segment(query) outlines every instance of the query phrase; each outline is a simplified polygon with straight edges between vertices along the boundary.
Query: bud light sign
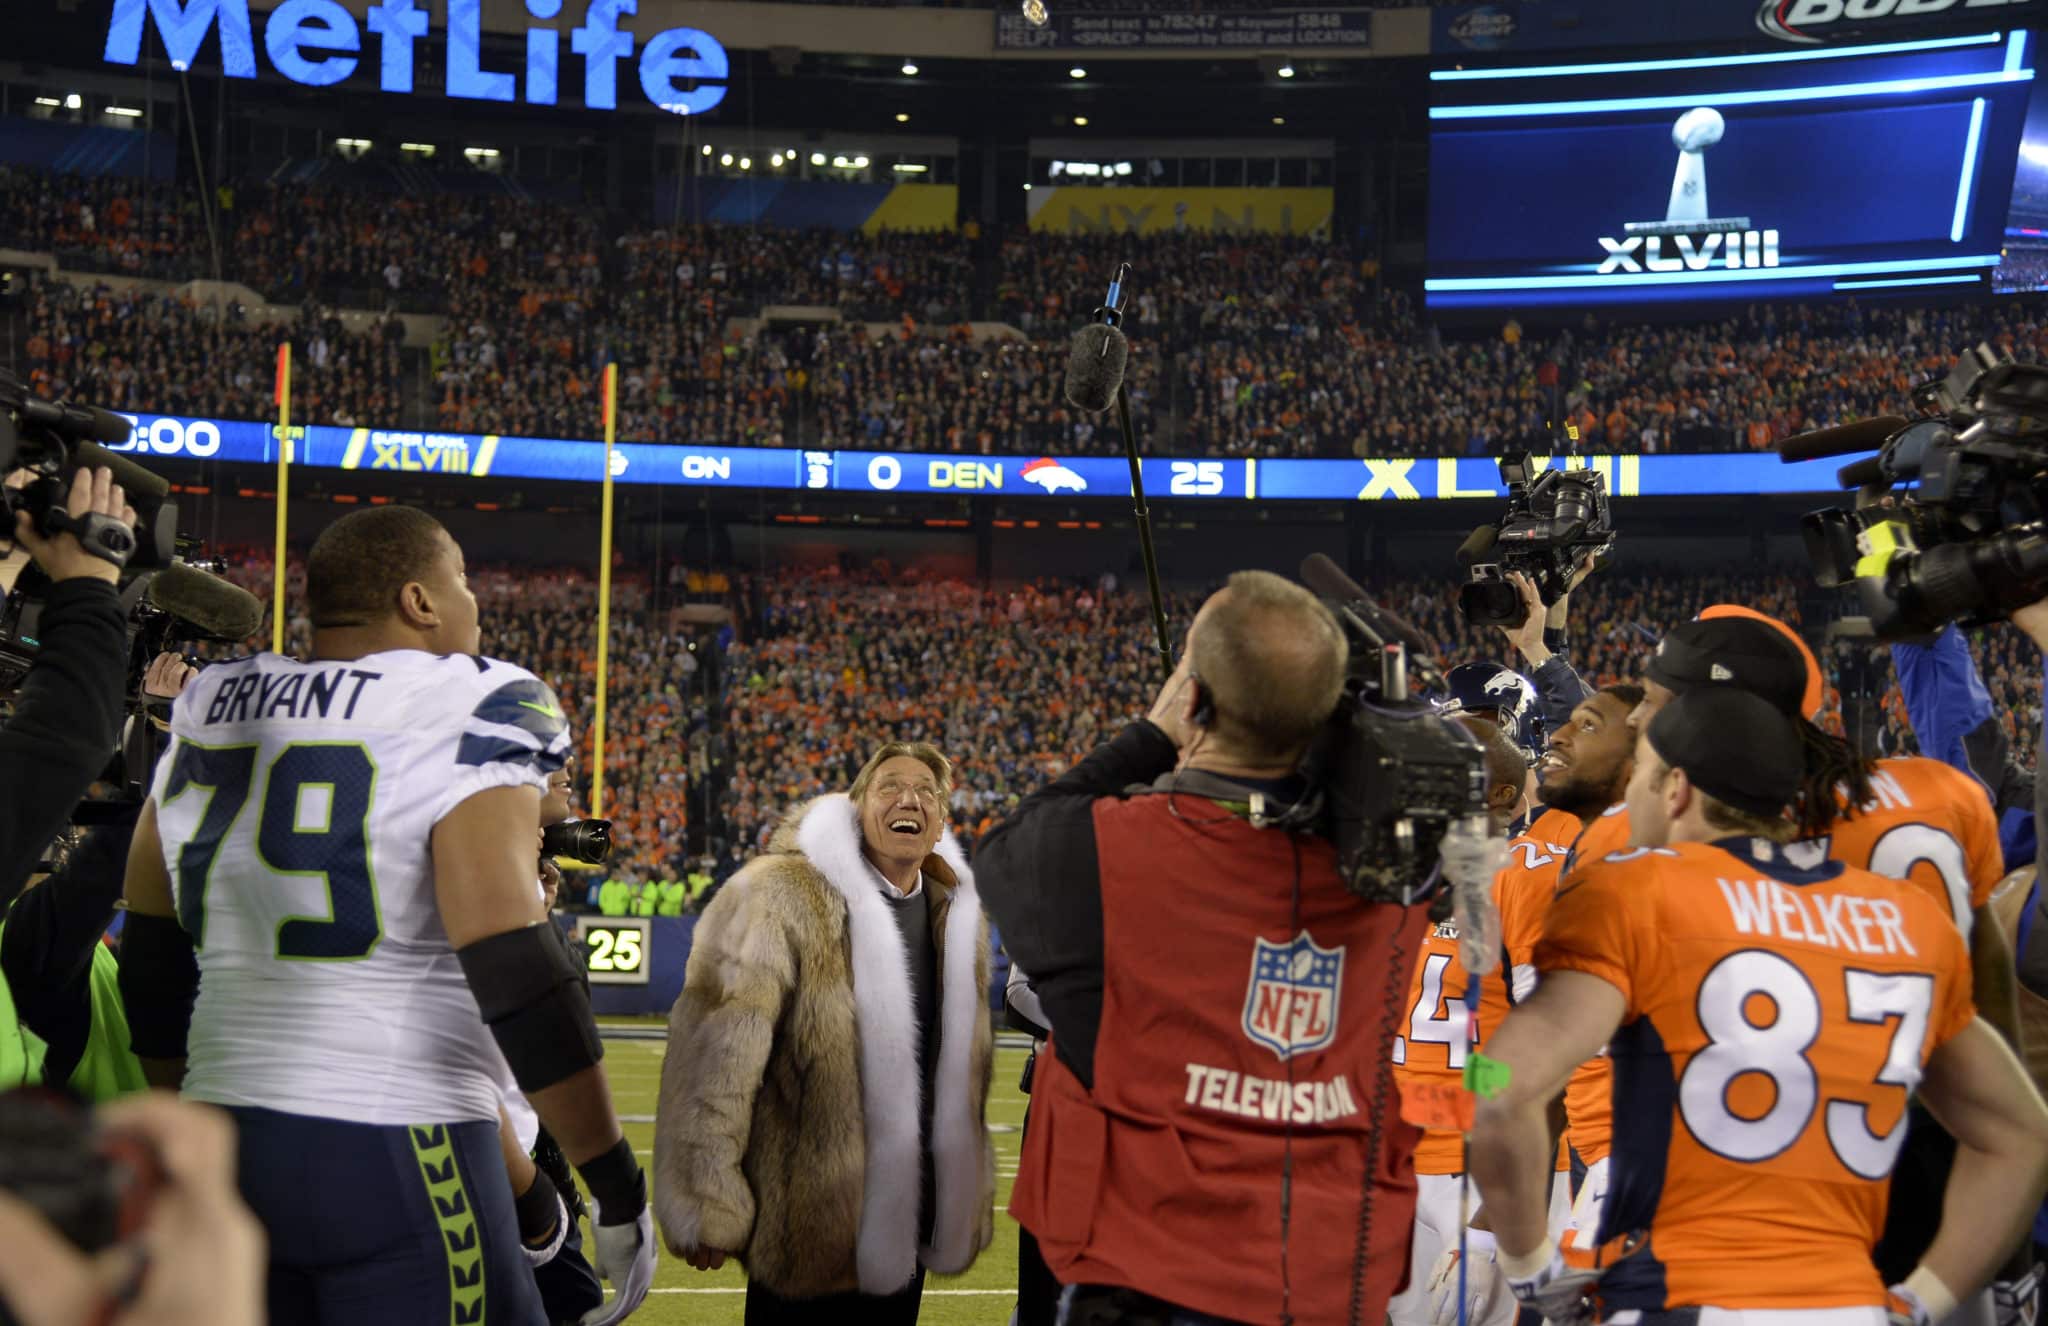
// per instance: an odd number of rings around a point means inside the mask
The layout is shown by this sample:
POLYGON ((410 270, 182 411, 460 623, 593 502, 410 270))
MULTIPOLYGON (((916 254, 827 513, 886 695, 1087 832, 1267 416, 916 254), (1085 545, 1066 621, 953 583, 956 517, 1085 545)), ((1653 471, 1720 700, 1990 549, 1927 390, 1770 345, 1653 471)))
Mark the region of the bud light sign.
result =
MULTIPOLYGON (((262 46, 276 72, 304 86, 331 86, 355 76, 365 47, 364 26, 376 38, 378 84, 385 93, 414 93, 414 42, 428 35, 430 15, 411 0, 380 0, 366 9, 362 25, 338 0, 283 0, 264 21, 262 46)), ((114 0, 103 59, 132 66, 140 61, 145 19, 153 22, 174 69, 191 69, 208 32, 217 29, 223 73, 233 78, 256 78, 259 69, 248 0, 114 0)), ((562 31, 551 25, 528 28, 522 68, 486 69, 482 47, 481 0, 447 0, 446 96, 550 106, 558 104, 562 31)), ((634 61, 642 93, 658 108, 679 115, 700 114, 718 105, 726 95, 729 64, 725 48, 705 31, 675 27, 650 37, 634 61)), ((589 0, 582 23, 568 32, 570 51, 581 60, 581 104, 588 109, 616 110, 618 61, 634 59, 636 35, 620 27, 621 19, 636 12, 638 0, 589 0)), ((537 21, 561 18, 564 0, 525 0, 526 13, 537 21)))

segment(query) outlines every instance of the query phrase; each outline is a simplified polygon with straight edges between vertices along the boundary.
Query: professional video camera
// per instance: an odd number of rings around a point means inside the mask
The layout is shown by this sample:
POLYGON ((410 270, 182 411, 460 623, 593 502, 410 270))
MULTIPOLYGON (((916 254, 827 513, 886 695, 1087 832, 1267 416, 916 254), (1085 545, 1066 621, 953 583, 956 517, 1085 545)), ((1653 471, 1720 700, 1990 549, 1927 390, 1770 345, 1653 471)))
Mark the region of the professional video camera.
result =
MULTIPOLYGON (((253 596, 197 563, 198 544, 177 534, 178 510, 165 479, 96 443, 125 441, 132 426, 126 418, 101 409, 42 401, 11 374, 0 372, 0 476, 25 471, 32 476, 23 487, 0 490, 0 518, 10 539, 18 511, 27 511, 45 537, 69 529, 90 547, 97 542, 121 569, 118 588, 128 624, 128 707, 135 714, 150 707, 142 688, 145 672, 159 654, 176 651, 196 663, 188 647, 206 643, 238 643, 259 628, 263 609, 253 596), (67 516, 70 482, 78 467, 112 468, 138 518, 132 529, 104 515, 73 522, 67 516)), ((0 607, 0 697, 17 690, 40 650, 40 617, 50 581, 38 565, 21 566, 0 607)), ((145 724, 132 747, 111 772, 116 782, 126 782, 121 770, 145 771, 154 753, 145 724)))
POLYGON ((168 566, 176 553, 177 506, 164 497, 169 487, 157 476, 96 444, 125 441, 133 427, 127 419, 106 410, 46 401, 36 396, 15 375, 0 370, 0 477, 24 470, 35 476, 23 487, 0 490, 0 517, 6 521, 0 537, 11 539, 18 511, 27 511, 45 538, 69 529, 90 548, 97 546, 123 567, 143 568, 168 566), (114 467, 139 518, 124 540, 117 520, 96 515, 73 523, 66 510, 71 477, 80 466, 114 467))
POLYGON ((1351 891, 1367 902, 1409 905, 1437 892, 1439 850, 1447 831, 1459 820, 1486 815, 1484 751, 1467 731, 1410 690, 1411 679, 1439 688, 1443 682, 1426 637, 1375 603, 1326 556, 1316 553, 1302 565, 1302 580, 1323 597, 1347 636, 1351 665, 1338 707, 1303 765, 1313 794, 1296 813, 1297 827, 1315 827, 1335 843, 1340 876, 1351 891))
POLYGON ((602 864, 608 859, 612 849, 611 831, 613 822, 605 819, 565 820, 546 827, 542 832, 541 854, 545 857, 564 857, 590 865, 602 864))
POLYGON ((1600 555, 1612 547, 1614 535, 1605 475, 1595 470, 1550 468, 1533 478, 1536 461, 1527 454, 1500 458, 1500 474, 1509 491, 1509 506, 1499 524, 1479 526, 1459 549, 1458 560, 1471 568, 1472 580, 1459 591, 1460 612, 1474 625, 1522 626, 1527 614, 1520 594, 1507 577, 1517 571, 1531 578, 1546 605, 1566 593, 1575 569, 1588 556, 1600 555))
POLYGON ((1855 509, 1829 508, 1803 516, 1802 531, 1818 582, 1827 588, 1853 584, 1865 617, 1846 620, 1837 632, 1895 639, 1931 634, 1953 619, 1972 625, 1998 620, 2048 594, 2048 367, 2016 363, 1988 345, 1978 345, 1947 376, 1916 387, 1913 399, 1926 416, 1912 421, 1891 417, 1787 439, 1780 452, 1787 461, 1880 447, 1877 456, 1848 465, 1838 475, 1843 486, 1860 490, 1855 509))

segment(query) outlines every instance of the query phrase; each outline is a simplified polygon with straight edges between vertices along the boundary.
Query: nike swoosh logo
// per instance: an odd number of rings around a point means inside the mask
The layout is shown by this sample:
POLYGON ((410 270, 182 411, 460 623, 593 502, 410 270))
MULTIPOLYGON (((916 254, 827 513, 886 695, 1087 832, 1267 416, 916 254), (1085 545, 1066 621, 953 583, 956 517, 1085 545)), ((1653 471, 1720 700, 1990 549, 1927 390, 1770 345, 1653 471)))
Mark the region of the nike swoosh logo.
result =
POLYGON ((550 704, 539 704, 531 702, 518 701, 519 706, 533 710, 551 719, 559 719, 564 716, 559 709, 550 704))

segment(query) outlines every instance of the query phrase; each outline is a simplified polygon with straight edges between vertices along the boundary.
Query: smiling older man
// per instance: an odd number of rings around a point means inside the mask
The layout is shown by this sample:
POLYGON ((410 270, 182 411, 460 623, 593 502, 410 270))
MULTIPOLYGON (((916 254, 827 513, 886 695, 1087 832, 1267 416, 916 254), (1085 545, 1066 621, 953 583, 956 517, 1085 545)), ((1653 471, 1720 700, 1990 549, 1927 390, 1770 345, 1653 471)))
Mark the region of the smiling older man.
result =
POLYGON ((993 1236, 994 1157, 983 1121, 992 1055, 987 932, 967 861, 944 828, 952 768, 929 745, 890 743, 874 752, 847 793, 817 798, 788 814, 768 847, 724 886, 697 926, 683 992, 672 1014, 656 1133, 656 1212, 670 1248, 702 1270, 736 1256, 748 1270, 747 1324, 861 1321, 885 1326, 916 1321, 925 1271, 965 1271, 993 1236))

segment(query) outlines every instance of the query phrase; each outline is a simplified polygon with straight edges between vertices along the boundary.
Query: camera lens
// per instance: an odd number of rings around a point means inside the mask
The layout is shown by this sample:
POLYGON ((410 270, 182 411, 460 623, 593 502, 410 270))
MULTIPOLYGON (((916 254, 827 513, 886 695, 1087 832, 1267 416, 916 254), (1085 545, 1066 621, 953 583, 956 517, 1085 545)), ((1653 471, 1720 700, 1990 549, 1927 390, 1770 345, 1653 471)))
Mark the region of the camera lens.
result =
POLYGON ((1466 620, 1474 625, 1495 625, 1513 627, 1521 625, 1526 617, 1526 610, 1519 592, 1514 585, 1500 580, 1467 582, 1459 591, 1459 607, 1466 620))

